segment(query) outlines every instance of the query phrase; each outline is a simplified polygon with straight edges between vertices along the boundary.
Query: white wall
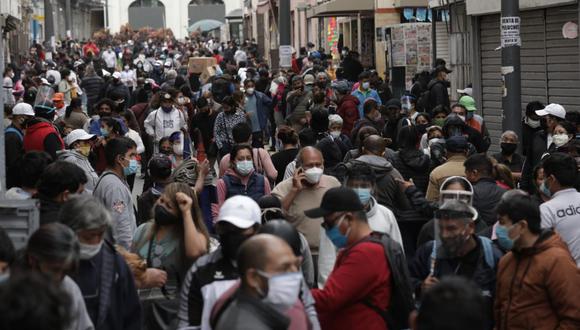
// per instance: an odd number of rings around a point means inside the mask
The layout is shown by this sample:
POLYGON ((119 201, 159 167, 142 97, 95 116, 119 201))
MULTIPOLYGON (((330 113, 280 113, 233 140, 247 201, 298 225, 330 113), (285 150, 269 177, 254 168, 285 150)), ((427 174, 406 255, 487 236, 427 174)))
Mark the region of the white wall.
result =
MULTIPOLYGON (((466 7, 468 15, 479 15, 495 13, 499 13, 501 10, 501 0, 466 0, 466 7)), ((577 3, 577 0, 520 0, 520 9, 524 10, 545 7, 547 7, 577 3)))
MULTIPOLYGON (((188 20, 188 7, 190 0, 159 0, 165 5, 165 18, 166 28, 171 28, 176 38, 181 39, 187 36, 188 20)), ((112 34, 119 32, 121 26, 129 22, 128 11, 129 5, 135 0, 109 0, 109 28, 112 34)), ((225 14, 226 14, 236 9, 242 8, 242 0, 224 0, 225 10, 225 14)))
POLYGON ((8 14, 21 20, 21 16, 19 0, 0 0, 0 13, 4 14, 8 14))

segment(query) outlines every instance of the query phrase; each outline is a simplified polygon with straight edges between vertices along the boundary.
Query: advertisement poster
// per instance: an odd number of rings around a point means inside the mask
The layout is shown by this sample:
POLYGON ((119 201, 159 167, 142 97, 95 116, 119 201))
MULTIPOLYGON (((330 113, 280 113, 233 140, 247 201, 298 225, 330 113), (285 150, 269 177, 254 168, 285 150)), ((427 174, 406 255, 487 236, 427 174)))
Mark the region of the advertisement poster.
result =
POLYGON ((392 30, 392 39, 401 41, 405 39, 404 28, 402 27, 394 27, 392 30))
POLYGON ((415 66, 418 64, 417 53, 417 40, 412 39, 408 39, 405 44, 406 48, 406 65, 409 66, 415 66))
POLYGON ((393 40, 392 45, 392 50, 393 66, 405 66, 406 59, 405 56, 405 42, 402 40, 393 40))
POLYGON ((418 43, 421 44, 430 44, 431 40, 431 28, 432 27, 428 26, 421 25, 417 27, 417 35, 418 43))

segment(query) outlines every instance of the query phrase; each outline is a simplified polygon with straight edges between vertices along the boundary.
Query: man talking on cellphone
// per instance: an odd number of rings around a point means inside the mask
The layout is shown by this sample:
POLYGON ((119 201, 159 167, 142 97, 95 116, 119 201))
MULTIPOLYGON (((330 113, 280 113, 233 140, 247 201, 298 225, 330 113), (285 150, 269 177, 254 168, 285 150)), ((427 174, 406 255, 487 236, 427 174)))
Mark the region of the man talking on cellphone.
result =
POLYGON ((322 153, 317 149, 313 147, 305 147, 298 151, 296 169, 293 176, 279 183, 271 193, 281 201, 282 207, 286 215, 286 219, 296 227, 298 231, 305 235, 311 250, 317 279, 319 265, 325 266, 325 251, 334 247, 321 230, 322 218, 311 219, 305 216, 304 211, 319 206, 326 191, 332 188, 340 186, 340 182, 334 177, 323 174, 324 164, 322 153))

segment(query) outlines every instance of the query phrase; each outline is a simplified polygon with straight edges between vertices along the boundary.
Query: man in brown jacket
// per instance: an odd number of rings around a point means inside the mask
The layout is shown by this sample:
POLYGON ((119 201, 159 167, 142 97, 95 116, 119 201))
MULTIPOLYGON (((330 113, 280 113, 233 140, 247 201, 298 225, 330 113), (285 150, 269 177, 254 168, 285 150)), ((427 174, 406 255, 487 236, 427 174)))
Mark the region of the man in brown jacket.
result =
POLYGON ((542 231, 539 206, 529 195, 515 195, 501 201, 498 206, 498 217, 499 221, 496 231, 498 239, 508 243, 513 242, 513 249, 500 260, 497 278, 497 287, 494 308, 495 328, 499 330, 506 329, 580 329, 580 300, 578 296, 580 289, 580 272, 571 256, 567 247, 558 234, 550 229, 542 231))

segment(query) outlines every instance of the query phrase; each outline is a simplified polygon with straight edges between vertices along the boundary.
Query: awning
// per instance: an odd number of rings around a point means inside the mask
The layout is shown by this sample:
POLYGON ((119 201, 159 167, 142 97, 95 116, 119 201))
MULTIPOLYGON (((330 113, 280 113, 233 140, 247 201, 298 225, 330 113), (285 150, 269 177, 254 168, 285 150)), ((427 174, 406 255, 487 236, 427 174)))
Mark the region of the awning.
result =
POLYGON ((430 1, 426 0, 395 0, 394 3, 393 7, 395 8, 414 7, 427 7, 430 1))
POLYGON ((231 11, 227 14, 225 18, 228 19, 234 19, 239 18, 240 20, 243 16, 243 12, 241 8, 240 9, 236 9, 231 11))
POLYGON ((373 0, 332 0, 313 7, 307 11, 307 18, 318 17, 329 17, 352 16, 356 15, 361 12, 368 11, 373 11, 374 13, 375 7, 374 5, 375 1, 373 0))

